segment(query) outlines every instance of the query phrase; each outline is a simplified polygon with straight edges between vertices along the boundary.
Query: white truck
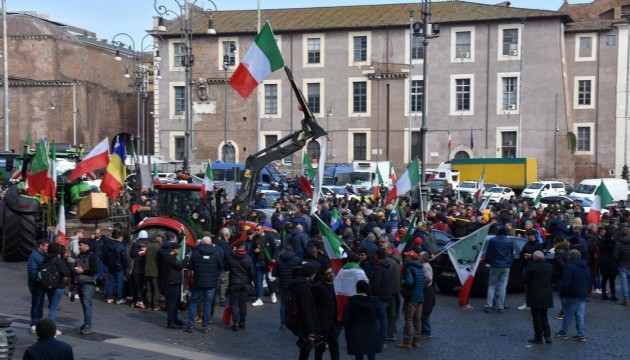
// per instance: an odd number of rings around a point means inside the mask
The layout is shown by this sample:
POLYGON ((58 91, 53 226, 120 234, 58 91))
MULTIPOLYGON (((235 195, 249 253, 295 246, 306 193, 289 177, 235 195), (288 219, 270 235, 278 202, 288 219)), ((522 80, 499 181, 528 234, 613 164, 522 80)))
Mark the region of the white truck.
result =
MULTIPOLYGON (((602 178, 598 179, 584 179, 569 196, 580 199, 589 199, 592 203, 594 200, 596 191, 603 182, 611 195, 613 202, 617 202, 621 200, 627 201, 628 197, 628 183, 625 179, 609 178, 602 178)), ((605 206, 609 204, 601 204, 605 206)))
POLYGON ((386 187, 390 190, 393 186, 389 173, 390 169, 390 161, 366 161, 354 161, 353 166, 355 182, 353 185, 353 190, 356 193, 367 190, 371 187, 377 184, 377 168, 386 187))

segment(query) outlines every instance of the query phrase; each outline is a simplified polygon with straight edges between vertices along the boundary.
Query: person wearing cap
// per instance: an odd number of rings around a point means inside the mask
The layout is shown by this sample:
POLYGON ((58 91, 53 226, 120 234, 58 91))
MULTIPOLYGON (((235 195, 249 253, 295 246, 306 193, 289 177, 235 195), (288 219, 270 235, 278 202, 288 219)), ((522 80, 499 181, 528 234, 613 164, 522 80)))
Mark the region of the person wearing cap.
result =
POLYGON ((28 278, 28 285, 31 296, 30 323, 31 329, 31 333, 35 333, 35 326, 39 320, 43 317, 43 311, 45 292, 43 287, 39 286, 37 278, 39 270, 47 254, 49 243, 46 239, 38 240, 37 247, 30 253, 27 264, 28 278))
POLYGON ((190 258, 190 254, 186 255, 182 260, 178 260, 178 256, 181 250, 180 244, 176 242, 170 242, 167 246, 169 252, 161 254, 160 263, 164 278, 165 291, 167 306, 167 329, 180 329, 185 323, 178 318, 178 310, 181 300, 181 291, 182 277, 181 270, 187 266, 190 258))
POLYGON ((74 277, 83 311, 84 319, 83 325, 79 329, 80 333, 84 335, 88 334, 92 332, 92 314, 93 300, 95 292, 98 269, 98 260, 96 255, 92 248, 93 240, 84 238, 79 241, 80 254, 75 263, 74 271, 75 277, 74 277))
POLYGON ((398 348, 405 349, 416 348, 420 346, 422 309, 424 300, 424 288, 425 278, 423 265, 420 263, 418 254, 411 250, 404 253, 403 279, 401 287, 411 288, 410 295, 404 299, 404 317, 403 342, 398 344, 398 348))
POLYGON ((490 313, 495 303, 495 294, 496 298, 497 311, 500 315, 504 311, 505 305, 506 290, 511 266, 512 266, 514 245, 512 240, 507 237, 507 228, 500 226, 496 237, 489 239, 487 247, 485 260, 490 267, 489 272, 487 297, 484 312, 490 313))
POLYGON ((317 311, 313 296, 312 285, 317 273, 318 267, 314 264, 308 262, 297 268, 298 277, 293 280, 288 287, 297 304, 299 317, 295 332, 299 338, 297 344, 300 349, 299 360, 307 360, 316 340, 320 333, 317 311))
POLYGON ((27 348, 24 353, 23 360, 38 360, 42 359, 51 360, 74 360, 73 348, 67 343, 56 339, 57 328, 55 322, 48 318, 43 318, 38 321, 36 325, 36 333, 38 337, 37 342, 27 348))

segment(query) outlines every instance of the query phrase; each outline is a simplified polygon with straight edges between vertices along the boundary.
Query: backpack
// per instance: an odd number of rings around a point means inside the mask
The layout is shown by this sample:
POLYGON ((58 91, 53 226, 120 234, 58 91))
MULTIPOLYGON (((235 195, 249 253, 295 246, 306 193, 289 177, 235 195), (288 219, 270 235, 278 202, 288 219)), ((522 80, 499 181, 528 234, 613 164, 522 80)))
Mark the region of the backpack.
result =
POLYGON ((47 257, 42 263, 38 271, 37 277, 39 285, 46 290, 56 289, 61 281, 62 277, 57 268, 54 258, 47 257))
POLYGON ((295 335, 299 336, 298 329, 298 325, 300 316, 299 311, 299 306, 297 296, 297 290, 307 285, 303 284, 299 284, 292 289, 287 296, 286 304, 285 309, 285 326, 295 335))

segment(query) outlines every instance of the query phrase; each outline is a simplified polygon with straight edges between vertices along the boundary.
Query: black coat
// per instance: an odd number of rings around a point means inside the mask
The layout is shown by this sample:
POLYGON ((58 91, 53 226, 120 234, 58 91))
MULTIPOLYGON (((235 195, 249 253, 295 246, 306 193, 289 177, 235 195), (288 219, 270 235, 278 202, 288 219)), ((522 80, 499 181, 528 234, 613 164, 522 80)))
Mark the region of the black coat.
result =
POLYGON ((296 256, 294 252, 282 252, 278 258, 277 262, 272 271, 272 275, 278 278, 278 287, 282 289, 288 289, 290 284, 293 279, 293 272, 296 267, 301 266, 301 262, 300 258, 296 256))
POLYGON ((350 355, 356 355, 380 353, 382 349, 379 325, 380 316, 379 301, 376 297, 360 295, 354 295, 349 299, 343 315, 343 325, 345 328, 345 332, 347 347, 347 353, 350 355))
POLYGON ((295 297, 298 307, 299 320, 298 321, 296 332, 301 338, 305 338, 310 335, 315 334, 320 334, 317 312, 313 296, 311 283, 303 277, 299 277, 291 282, 289 289, 295 297))
POLYGON ((312 286, 312 291, 317 313, 320 331, 324 334, 329 330, 336 327, 337 307, 336 297, 333 283, 328 284, 323 280, 321 279, 312 286))
POLYGON ((388 300, 392 299, 393 287, 393 280, 394 276, 393 272, 398 270, 392 267, 390 262, 386 260, 381 260, 376 266, 372 275, 370 279, 370 283, 373 295, 383 300, 388 300))
POLYGON ((618 269, 617 262, 614 256, 615 252, 616 245, 616 241, 613 239, 605 239, 601 241, 599 247, 600 251, 599 262, 600 270, 603 275, 610 276, 614 276, 618 273, 618 269))
POLYGON ((553 267, 551 264, 544 261, 532 261, 526 266, 524 273, 524 282, 526 286, 526 302, 529 307, 535 309, 544 309, 553 308, 553 302, 552 285, 551 287, 553 267))
POLYGON ((241 254, 231 251, 228 257, 228 262, 225 267, 228 272, 229 270, 229 281, 228 279, 229 286, 235 286, 250 285, 252 282, 255 276, 253 263, 251 257, 245 253, 241 254))
POLYGON ((193 271, 194 277, 194 289, 210 289, 218 287, 220 273, 223 268, 223 252, 222 248, 207 244, 199 244, 192 252, 188 268, 193 271))
POLYGON ((181 271, 187 264, 189 257, 186 257, 182 260, 177 260, 177 256, 173 254, 169 253, 160 253, 160 264, 163 277, 164 284, 165 286, 174 285, 178 285, 182 283, 182 276, 181 271))
POLYGON ((54 336, 46 339, 40 339, 35 343, 26 349, 24 354, 23 359, 28 360, 39 360, 43 359, 50 360, 74 360, 73 348, 67 343, 56 339, 54 336))

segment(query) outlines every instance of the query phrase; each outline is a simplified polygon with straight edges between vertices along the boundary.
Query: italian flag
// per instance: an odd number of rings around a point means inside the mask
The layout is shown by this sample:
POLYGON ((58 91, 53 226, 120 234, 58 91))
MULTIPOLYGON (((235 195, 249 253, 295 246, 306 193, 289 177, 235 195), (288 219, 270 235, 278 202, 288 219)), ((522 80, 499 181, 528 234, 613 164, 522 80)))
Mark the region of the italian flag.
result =
POLYGON ((93 149, 84 158, 77 166, 72 172, 69 177, 69 180, 73 180, 91 172, 98 169, 105 168, 108 164, 110 159, 109 156, 109 141, 107 137, 106 137, 93 149))
POLYGON ((595 194, 594 200, 591 208, 587 216, 587 223, 599 224, 601 219, 601 212, 602 208, 613 201, 612 195, 609 192, 604 182, 602 181, 595 194))
POLYGON ((478 185, 477 191, 476 192, 474 198, 477 202, 480 201, 484 191, 485 168, 485 166, 484 166, 478 185))
POLYGON ((342 224, 342 218, 341 214, 337 208, 335 206, 332 211, 331 222, 330 226, 332 230, 336 232, 341 226, 342 224))
POLYGON ((356 262, 347 262, 337 273, 333 281, 335 291, 337 307, 337 320, 342 321, 343 314, 350 297, 356 295, 356 283, 361 280, 369 281, 363 269, 356 262))
POLYGON ((397 180, 395 171, 394 166, 392 161, 390 161, 389 175, 389 179, 390 177, 392 183, 395 183, 396 181, 397 180))
POLYGON ((374 189, 373 198, 376 202, 378 200, 380 196, 379 191, 380 185, 384 182, 382 177, 378 166, 377 165, 376 172, 376 182, 374 186, 374 189))
POLYGON ((322 236, 323 241, 325 249, 331 263, 333 270, 337 273, 341 269, 342 265, 343 243, 339 238, 319 217, 315 215, 315 217, 319 231, 322 236))
POLYGON ((208 191, 212 191, 214 184, 213 172, 210 161, 208 161, 202 186, 201 187, 201 197, 205 199, 207 190, 208 191))
POLYGON ((304 151, 303 159, 304 173, 309 180, 311 180, 315 177, 316 173, 311 160, 307 153, 305 152, 304 151))
POLYGON ((416 158, 408 167, 404 174, 400 178, 396 183, 393 189, 390 191, 386 200, 386 203, 390 203, 397 198, 410 191, 412 187, 416 186, 419 182, 419 168, 418 159, 416 158))
POLYGON ((284 66, 282 55, 279 49, 269 22, 267 22, 261 31, 257 36, 236 70, 229 81, 230 85, 245 99, 250 95, 252 91, 272 73, 284 66))
POLYGON ((491 225, 486 225, 455 243, 447 249, 448 254, 451 261, 454 265, 457 274, 462 285, 459 294, 459 306, 462 307, 467 304, 474 278, 476 272, 481 258, 480 254, 491 225))
POLYGON ((35 153, 27 180, 26 194, 33 196, 40 194, 45 202, 50 198, 55 196, 49 192, 55 187, 49 182, 55 181, 49 177, 52 172, 50 169, 50 161, 44 140, 41 140, 39 143, 35 153))
POLYGON ((154 162, 153 167, 153 185, 154 187, 160 184, 157 167, 157 166, 154 162))
POLYGON ((412 231, 417 219, 418 214, 417 210, 411 220, 407 230, 405 234, 401 240, 397 248, 398 252, 402 255, 404 251, 409 239, 411 238, 413 231, 412 231))
POLYGON ((534 200, 534 207, 537 208, 540 204, 541 202, 542 188, 540 192, 539 192, 534 200))
POLYGON ((61 201, 58 212, 58 222, 55 231, 55 233, 61 237, 64 242, 64 246, 68 247, 67 246, 66 227, 65 210, 64 201, 63 197, 61 197, 61 201))

